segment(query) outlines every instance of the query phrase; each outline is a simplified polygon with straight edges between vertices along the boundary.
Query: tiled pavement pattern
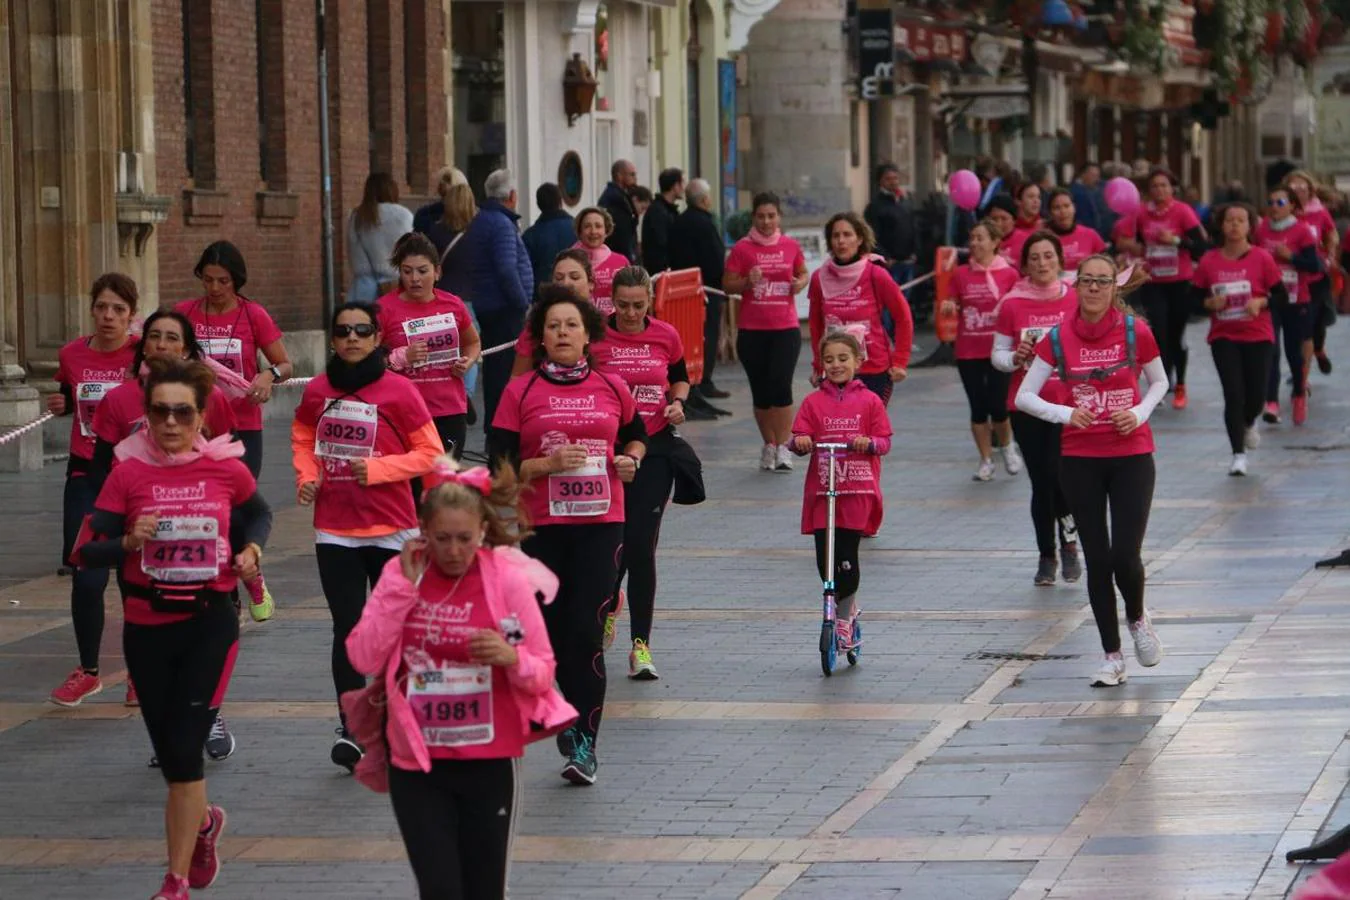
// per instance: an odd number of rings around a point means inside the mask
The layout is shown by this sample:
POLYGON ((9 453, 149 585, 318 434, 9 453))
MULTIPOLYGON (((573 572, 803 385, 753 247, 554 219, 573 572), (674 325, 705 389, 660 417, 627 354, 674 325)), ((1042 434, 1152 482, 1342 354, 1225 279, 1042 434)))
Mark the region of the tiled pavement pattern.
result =
MULTIPOLYGON (((1283 863, 1283 851, 1350 820, 1340 795, 1350 774, 1347 573, 1312 571, 1311 562, 1347 545, 1349 404, 1350 327, 1332 331, 1341 370, 1315 379, 1312 424, 1267 430, 1248 479, 1228 479, 1216 383, 1200 328, 1192 329, 1192 409, 1158 411, 1159 481, 1147 546, 1149 597, 1168 656, 1111 692, 1087 686, 1099 652, 1082 585, 1035 590, 1025 475, 975 485, 962 394, 952 369, 916 371, 892 404, 898 439, 884 474, 889 520, 862 557, 868 642, 860 668, 822 679, 815 649, 818 585, 808 540, 797 534, 801 478, 758 473, 744 381, 726 367, 735 418, 685 429, 705 458, 711 500, 701 508, 672 508, 664 531, 655 651, 661 682, 628 684, 621 647, 610 653, 611 693, 600 748, 600 783, 588 791, 563 784, 551 742, 531 748, 513 898, 1083 898, 1282 897, 1307 872, 1283 863), (1029 663, 999 656, 1020 652, 1072 656, 1029 663)), ((54 463, 39 475, 0 478, 0 898, 146 898, 162 872, 161 789, 137 715, 122 706, 117 604, 111 592, 104 669, 110 689, 80 710, 62 711, 41 702, 74 661, 65 582, 53 575, 62 468, 54 463)), ((241 744, 232 760, 208 766, 212 796, 230 810, 223 877, 206 897, 413 897, 413 888, 387 801, 356 786, 326 761, 334 716, 328 673, 328 619, 317 584, 305 513, 291 505, 284 428, 270 427, 264 489, 279 511, 266 569, 281 610, 273 623, 248 628, 226 712, 241 744)))

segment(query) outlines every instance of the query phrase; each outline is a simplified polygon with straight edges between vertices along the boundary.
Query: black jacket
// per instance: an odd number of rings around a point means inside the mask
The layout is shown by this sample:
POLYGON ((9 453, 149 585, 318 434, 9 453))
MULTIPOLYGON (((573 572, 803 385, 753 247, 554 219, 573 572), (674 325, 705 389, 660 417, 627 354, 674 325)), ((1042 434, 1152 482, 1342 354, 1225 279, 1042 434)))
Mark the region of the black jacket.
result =
POLYGON ((641 228, 641 245, 642 265, 651 275, 671 268, 670 244, 672 227, 680 213, 677 207, 662 196, 658 195, 643 217, 641 228))
POLYGON ((670 264, 673 269, 697 268, 701 270, 703 286, 721 289, 726 255, 725 244, 710 212, 691 206, 677 217, 671 230, 670 247, 670 264))
POLYGON ((885 191, 878 191, 865 210, 864 218, 874 231, 879 252, 889 260, 902 261, 915 256, 917 250, 913 211, 906 199, 897 197, 885 191))
POLYGON ((636 211, 628 194, 611 181, 605 188, 600 197, 597 205, 609 212, 614 222, 614 231, 606 241, 611 250, 621 254, 631 261, 637 261, 637 218, 636 211))

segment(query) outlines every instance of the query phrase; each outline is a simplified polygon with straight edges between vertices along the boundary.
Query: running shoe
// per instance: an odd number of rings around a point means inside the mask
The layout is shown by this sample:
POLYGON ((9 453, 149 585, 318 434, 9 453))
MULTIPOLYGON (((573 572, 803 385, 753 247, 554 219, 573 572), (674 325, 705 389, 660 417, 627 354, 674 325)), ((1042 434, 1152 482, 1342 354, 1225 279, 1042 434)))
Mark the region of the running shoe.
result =
POLYGON ((788 473, 792 471, 793 467, 790 450, 787 445, 779 445, 776 451, 776 463, 774 470, 779 473, 788 473))
POLYGON ((775 468, 777 457, 777 448, 771 444, 766 444, 762 447, 759 468, 763 471, 771 471, 775 468))
POLYGON ((1261 440, 1260 432, 1255 421, 1244 430, 1243 442, 1245 450, 1255 450, 1260 446, 1261 440))
POLYGON ((65 707, 74 707, 80 705, 87 698, 103 691, 103 685, 98 675, 88 673, 81 667, 77 667, 57 689, 53 690, 49 698, 52 703, 65 707))
POLYGON ((634 680, 647 681, 659 680, 659 675, 655 669, 650 650, 646 642, 640 639, 635 639, 629 657, 629 678, 634 680))
POLYGON ((1172 404, 1174 410, 1184 410, 1188 404, 1188 398, 1185 384, 1178 384, 1175 389, 1172 404))
POLYGON ((624 590, 616 591, 612 608, 606 615, 603 627, 603 649, 609 650, 615 639, 618 618, 623 608, 625 600, 624 590))
POLYGON ((982 459, 973 478, 974 481, 981 482, 987 482, 993 479, 995 472, 995 466, 991 457, 987 459, 982 459))
POLYGON ((228 729, 222 716, 217 712, 204 748, 213 760, 222 761, 230 757, 235 752, 236 744, 235 739, 228 729))
POLYGON ((1082 575, 1083 570, 1076 543, 1068 543, 1061 549, 1061 571, 1064 582, 1077 583, 1082 575))
POLYGON ((1293 422, 1294 426, 1301 426, 1305 424, 1307 420, 1308 413, 1306 396, 1301 397, 1297 396, 1292 398, 1293 422))
POLYGON ((1053 556, 1041 556, 1039 560, 1037 572, 1034 579, 1035 586, 1053 586, 1055 583, 1056 558, 1053 556))
POLYGON ((1136 658, 1140 665, 1144 667, 1154 667, 1159 663, 1163 655, 1162 645, 1152 625, 1146 611, 1144 617, 1128 626, 1134 642, 1136 658))
POLYGON ((562 757, 567 758, 572 756, 576 747, 577 731, 575 727, 570 727, 558 733, 555 740, 558 751, 562 757))
POLYGON ((598 765, 593 746, 593 739, 584 733, 578 732, 574 749, 563 769, 561 774, 564 779, 576 785, 585 786, 593 785, 596 780, 598 765))
POLYGON ((139 707, 139 700, 132 681, 129 678, 126 683, 126 693, 124 705, 128 707, 139 707))
POLYGON ((251 601, 249 608, 250 615, 254 622, 259 623, 265 622, 273 616, 275 609, 274 600, 263 578, 261 576, 248 586, 251 601))
POLYGON ((166 873, 161 889, 149 900, 190 900, 189 884, 187 879, 172 873, 166 873))
POLYGON ((194 848, 188 875, 188 884, 194 891, 210 887, 218 876, 221 866, 221 862, 217 853, 217 844, 226 827, 227 817, 225 811, 217 805, 210 805, 206 811, 210 824, 207 830, 199 832, 194 848))
POLYGON ((1238 453, 1234 454, 1228 472, 1229 476, 1246 476, 1248 471, 1246 453, 1238 453))
POLYGON ((1278 402, 1274 401, 1266 402, 1262 415, 1262 419, 1269 424, 1281 424, 1280 406, 1278 402))
POLYGON ((1325 351, 1316 353, 1316 358, 1318 369, 1323 375, 1327 375, 1331 374, 1333 368, 1332 363, 1325 351))
POLYGON ((1119 652, 1107 654, 1102 665, 1092 676, 1091 685, 1095 687, 1103 687, 1116 686, 1125 682, 1127 678, 1124 656, 1119 652))
POLYGON ((364 752, 360 745, 354 741, 342 726, 335 730, 337 737, 330 752, 330 759, 334 764, 353 772, 356 766, 362 759, 364 752))
POLYGON ((1015 475, 1021 472, 1024 467, 1024 461, 1019 448, 1015 442, 999 449, 1002 456, 1006 472, 1010 475, 1015 475))

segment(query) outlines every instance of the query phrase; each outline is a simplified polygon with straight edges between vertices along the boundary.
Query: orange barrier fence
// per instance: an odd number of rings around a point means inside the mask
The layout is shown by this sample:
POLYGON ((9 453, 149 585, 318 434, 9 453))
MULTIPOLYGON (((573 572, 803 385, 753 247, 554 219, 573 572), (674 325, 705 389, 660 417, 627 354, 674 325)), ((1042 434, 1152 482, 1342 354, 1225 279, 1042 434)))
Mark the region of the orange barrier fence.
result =
POLYGON ((696 385, 701 383, 705 359, 704 332, 706 301, 699 268, 665 272, 656 282, 654 310, 655 316, 675 327, 682 340, 690 382, 696 385))
POLYGON ((934 271, 935 281, 934 308, 934 317, 937 339, 944 343, 954 342, 957 336, 959 311, 943 312, 943 302, 952 297, 952 286, 957 260, 957 248, 944 246, 937 249, 935 257, 934 271))

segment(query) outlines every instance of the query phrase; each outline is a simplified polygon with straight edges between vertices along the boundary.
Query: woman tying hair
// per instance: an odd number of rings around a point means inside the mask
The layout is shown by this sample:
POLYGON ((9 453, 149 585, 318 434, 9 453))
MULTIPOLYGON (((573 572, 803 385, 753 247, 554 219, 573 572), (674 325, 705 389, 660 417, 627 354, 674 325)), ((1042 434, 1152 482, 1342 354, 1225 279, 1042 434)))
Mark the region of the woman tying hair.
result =
POLYGON ((615 224, 609 212, 598 207, 591 207, 580 211, 575 220, 575 228, 578 238, 574 248, 588 254, 594 284, 590 300, 605 317, 613 314, 612 292, 615 273, 628 266, 629 262, 623 255, 614 253, 604 242, 613 234, 615 224))

